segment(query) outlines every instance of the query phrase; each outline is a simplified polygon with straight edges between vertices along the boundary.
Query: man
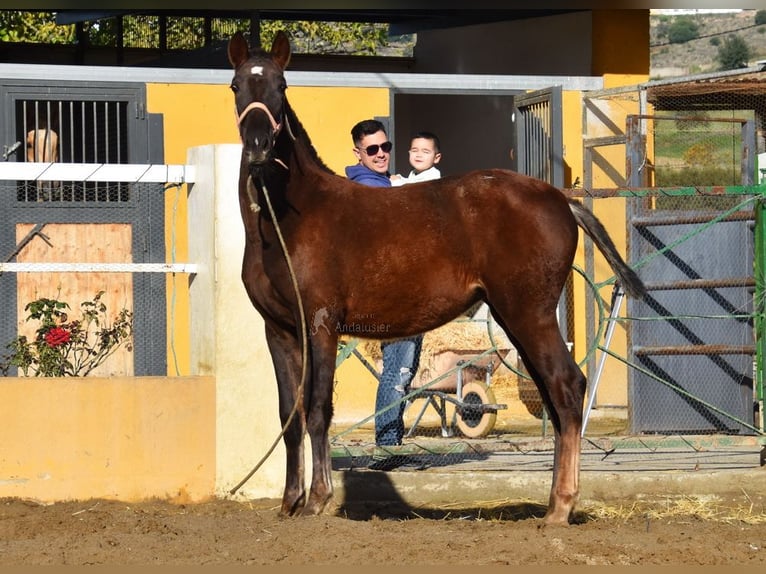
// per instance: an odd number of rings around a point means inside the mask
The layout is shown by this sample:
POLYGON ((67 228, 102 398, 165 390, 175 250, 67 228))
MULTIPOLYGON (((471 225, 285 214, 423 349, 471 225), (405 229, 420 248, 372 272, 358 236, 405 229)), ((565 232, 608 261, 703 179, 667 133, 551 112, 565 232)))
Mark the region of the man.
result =
POLYGON ((392 145, 388 138, 383 124, 375 119, 361 121, 354 126, 351 131, 352 140, 354 144, 353 151, 358 161, 355 165, 346 167, 345 171, 348 179, 370 186, 381 187, 390 187, 388 170, 392 145))
MULTIPOLYGON (((423 336, 419 335, 412 338, 382 342, 383 367, 380 377, 376 398, 375 436, 377 446, 392 446, 401 444, 404 433, 403 415, 405 402, 401 400, 397 406, 381 412, 381 410, 400 399, 405 395, 419 365, 423 336)), ((388 170, 392 145, 388 139, 383 123, 369 118, 358 123, 350 130, 354 146, 353 152, 358 160, 357 164, 346 167, 345 172, 349 179, 372 187, 391 187, 388 170)))

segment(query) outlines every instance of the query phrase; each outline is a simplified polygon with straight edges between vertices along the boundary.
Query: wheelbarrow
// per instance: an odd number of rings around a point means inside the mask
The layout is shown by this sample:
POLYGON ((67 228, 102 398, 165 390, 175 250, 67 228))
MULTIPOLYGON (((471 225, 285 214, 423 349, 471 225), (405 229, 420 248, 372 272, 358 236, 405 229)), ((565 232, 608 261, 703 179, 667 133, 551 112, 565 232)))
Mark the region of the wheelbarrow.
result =
POLYGON ((432 407, 439 415, 442 437, 454 437, 456 428, 466 438, 480 438, 488 435, 494 428, 498 410, 507 408, 507 404, 498 404, 491 386, 491 376, 494 370, 491 354, 494 350, 478 354, 474 351, 458 352, 450 352, 445 359, 447 363, 445 371, 431 381, 424 383, 422 377, 414 380, 410 390, 415 392, 408 400, 406 408, 410 408, 418 399, 425 401, 405 436, 410 438, 416 430, 428 408, 432 407), (448 416, 447 403, 454 406, 452 417, 448 416))
MULTIPOLYGON (((437 369, 438 376, 432 380, 424 381, 424 376, 416 377, 408 389, 405 410, 411 408, 416 401, 423 399, 425 402, 405 435, 411 438, 430 405, 440 417, 441 433, 444 438, 455 436, 456 429, 466 438, 480 438, 489 434, 494 427, 498 410, 507 409, 507 404, 498 404, 491 386, 491 376, 495 368, 491 358, 497 351, 493 348, 483 352, 469 351, 452 351, 446 354, 446 362, 437 369), (454 406, 453 416, 448 416, 447 403, 454 406)), ((358 339, 353 339, 340 345, 336 366, 352 355, 356 357, 378 381, 381 373, 357 350, 358 339)))

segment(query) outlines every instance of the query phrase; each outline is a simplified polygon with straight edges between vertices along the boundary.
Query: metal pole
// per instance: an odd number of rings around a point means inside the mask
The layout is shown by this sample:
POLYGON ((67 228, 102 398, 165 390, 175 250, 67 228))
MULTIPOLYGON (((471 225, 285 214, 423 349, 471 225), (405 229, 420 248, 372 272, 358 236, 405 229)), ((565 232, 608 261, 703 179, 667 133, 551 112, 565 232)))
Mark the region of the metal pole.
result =
MULTIPOLYGON (((581 436, 585 435, 586 430, 589 417, 594 404, 600 379, 604 369, 607 353, 602 350, 600 360, 594 376, 591 381, 589 392, 588 401, 584 415, 583 425, 581 431, 581 436)), ((616 281, 612 295, 612 303, 609 321, 605 334, 604 347, 609 348, 615 327, 617 314, 618 314, 625 294, 620 285, 616 281)))
MULTIPOLYGON (((766 257, 766 220, 764 212, 764 197, 755 203, 755 243, 754 274, 756 281, 755 302, 754 306, 756 347, 756 370, 755 374, 756 396, 760 420, 753 421, 764 431, 764 397, 763 384, 764 356, 766 356, 766 337, 764 337, 765 318, 764 299, 766 295, 766 286, 764 282, 764 257, 766 257)), ((766 453, 766 445, 763 452, 766 453)))

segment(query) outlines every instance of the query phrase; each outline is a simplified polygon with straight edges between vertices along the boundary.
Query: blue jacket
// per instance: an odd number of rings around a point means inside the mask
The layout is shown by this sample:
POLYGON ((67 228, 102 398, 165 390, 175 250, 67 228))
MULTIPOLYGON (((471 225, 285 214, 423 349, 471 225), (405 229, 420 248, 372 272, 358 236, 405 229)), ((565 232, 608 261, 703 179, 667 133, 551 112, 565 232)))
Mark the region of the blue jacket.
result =
POLYGON ((387 174, 381 174, 373 171, 361 164, 345 167, 346 177, 351 180, 365 185, 377 187, 391 187, 391 183, 387 174))

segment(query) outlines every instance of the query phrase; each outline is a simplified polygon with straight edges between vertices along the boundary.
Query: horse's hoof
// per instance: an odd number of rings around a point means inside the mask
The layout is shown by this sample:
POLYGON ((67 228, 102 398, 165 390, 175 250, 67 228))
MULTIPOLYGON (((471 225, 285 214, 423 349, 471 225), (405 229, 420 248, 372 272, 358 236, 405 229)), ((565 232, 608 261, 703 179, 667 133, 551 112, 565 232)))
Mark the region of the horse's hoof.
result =
POLYGON ((305 500, 305 494, 302 494, 295 499, 283 499, 280 509, 277 516, 284 517, 289 517, 294 516, 300 512, 303 507, 305 500))
POLYGON ((556 527, 565 527, 570 525, 569 516, 569 512, 564 513, 550 513, 546 514, 539 528, 556 527))
POLYGON ((332 497, 331 495, 321 499, 315 500, 310 499, 301 512, 301 515, 306 516, 314 516, 322 514, 326 506, 332 497))
POLYGON ((278 517, 281 518, 289 518, 293 517, 296 513, 295 510, 289 509, 281 508, 278 512, 278 517))

